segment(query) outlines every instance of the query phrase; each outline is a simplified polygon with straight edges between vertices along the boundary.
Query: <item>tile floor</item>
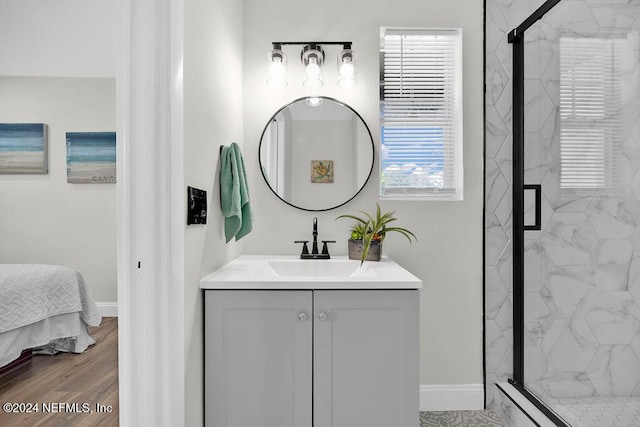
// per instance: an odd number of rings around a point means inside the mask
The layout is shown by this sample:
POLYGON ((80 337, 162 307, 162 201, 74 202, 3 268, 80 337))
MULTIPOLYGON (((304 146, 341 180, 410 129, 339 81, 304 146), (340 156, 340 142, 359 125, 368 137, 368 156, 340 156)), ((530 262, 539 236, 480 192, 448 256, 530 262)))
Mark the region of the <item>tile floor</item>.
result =
POLYGON ((574 427, 635 427, 640 426, 640 397, 595 397, 593 398, 559 398, 548 401, 552 408, 568 422, 574 427))
POLYGON ((499 415, 494 410, 474 411, 452 411, 420 412, 420 427, 506 427, 499 415))

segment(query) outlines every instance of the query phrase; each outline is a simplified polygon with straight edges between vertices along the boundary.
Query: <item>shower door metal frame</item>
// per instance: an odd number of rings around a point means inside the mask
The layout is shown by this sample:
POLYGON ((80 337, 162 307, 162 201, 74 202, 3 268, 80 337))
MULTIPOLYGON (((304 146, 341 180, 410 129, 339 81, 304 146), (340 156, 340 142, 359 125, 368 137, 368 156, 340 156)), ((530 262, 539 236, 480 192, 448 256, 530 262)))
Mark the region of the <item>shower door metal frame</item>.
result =
POLYGON ((565 427, 571 427, 530 391, 525 387, 524 358, 524 233, 527 228, 524 222, 524 193, 525 189, 524 176, 524 144, 525 140, 524 123, 525 117, 524 98, 524 34, 526 30, 539 20, 562 0, 548 0, 520 25, 508 33, 508 42, 513 44, 512 111, 512 125, 513 141, 512 164, 513 168, 512 187, 513 209, 512 213, 513 235, 513 347, 513 378, 508 381, 525 397, 558 426, 565 427))

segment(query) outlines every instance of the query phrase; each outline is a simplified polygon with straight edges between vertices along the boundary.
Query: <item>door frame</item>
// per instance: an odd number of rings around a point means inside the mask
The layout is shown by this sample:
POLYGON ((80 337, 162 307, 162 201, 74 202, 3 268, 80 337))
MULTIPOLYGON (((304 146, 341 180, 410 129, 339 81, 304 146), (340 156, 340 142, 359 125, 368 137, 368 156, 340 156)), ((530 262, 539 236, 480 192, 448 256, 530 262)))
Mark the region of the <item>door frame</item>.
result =
POLYGON ((118 158, 117 185, 118 298, 119 416, 121 426, 155 425, 160 426, 180 426, 185 424, 185 383, 184 278, 184 221, 182 81, 183 23, 183 0, 117 0, 117 69, 116 74, 117 154, 118 158))
MULTIPOLYGON (((525 131, 525 89, 524 85, 525 63, 525 44, 524 37, 525 31, 533 25, 562 0, 547 0, 517 27, 508 32, 508 41, 513 47, 513 54, 512 63, 513 67, 512 110, 512 131, 513 135, 512 150, 512 181, 513 267, 513 377, 508 380, 514 387, 556 425, 568 427, 566 423, 551 410, 533 393, 526 387, 525 378, 525 351, 524 338, 525 294, 524 290, 525 276, 525 237, 524 233, 529 227, 525 226, 524 217, 524 189, 536 189, 537 206, 535 210, 539 210, 541 189, 536 185, 525 185, 524 179, 525 131)), ((540 221, 540 212, 536 211, 536 222, 540 221)))

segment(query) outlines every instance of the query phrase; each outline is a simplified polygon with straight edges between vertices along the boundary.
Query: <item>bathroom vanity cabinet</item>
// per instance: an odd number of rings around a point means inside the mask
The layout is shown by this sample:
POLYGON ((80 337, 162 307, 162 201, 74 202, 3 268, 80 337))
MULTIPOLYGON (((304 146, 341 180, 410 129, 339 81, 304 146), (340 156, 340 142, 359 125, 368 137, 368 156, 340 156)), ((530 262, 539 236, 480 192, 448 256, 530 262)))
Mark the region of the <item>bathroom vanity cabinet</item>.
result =
POLYGON ((353 427, 362 426, 385 427, 419 427, 419 292, 421 281, 397 264, 385 257, 379 262, 360 262, 338 257, 327 260, 301 260, 296 257, 242 256, 201 280, 205 298, 205 381, 205 426, 210 427, 353 427))
POLYGON ((209 427, 238 427, 253 426, 276 427, 346 427, 361 426, 418 427, 419 334, 419 290, 209 290, 205 292, 205 425, 209 427))

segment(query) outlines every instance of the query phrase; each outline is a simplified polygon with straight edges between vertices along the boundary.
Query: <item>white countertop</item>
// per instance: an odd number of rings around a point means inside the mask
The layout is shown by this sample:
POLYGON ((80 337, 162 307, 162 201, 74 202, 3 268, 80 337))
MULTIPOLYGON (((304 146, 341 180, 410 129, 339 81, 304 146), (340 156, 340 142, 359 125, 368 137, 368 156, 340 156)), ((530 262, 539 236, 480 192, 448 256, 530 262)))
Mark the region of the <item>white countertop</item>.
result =
POLYGON ((360 266, 360 260, 350 260, 345 256, 333 257, 329 260, 302 260, 296 256, 281 256, 243 255, 200 280, 200 288, 206 289, 309 289, 422 289, 422 281, 386 256, 380 262, 366 261, 360 266))

